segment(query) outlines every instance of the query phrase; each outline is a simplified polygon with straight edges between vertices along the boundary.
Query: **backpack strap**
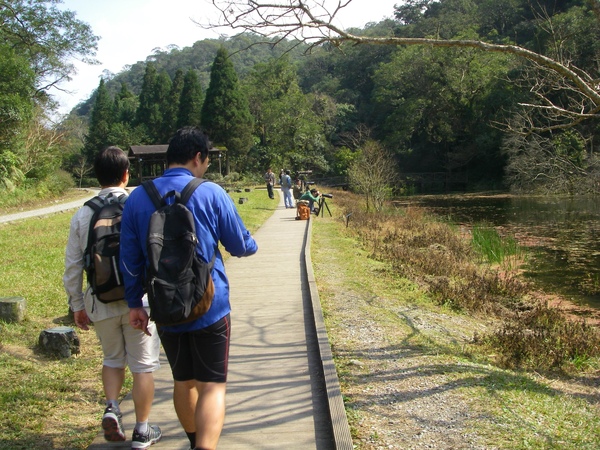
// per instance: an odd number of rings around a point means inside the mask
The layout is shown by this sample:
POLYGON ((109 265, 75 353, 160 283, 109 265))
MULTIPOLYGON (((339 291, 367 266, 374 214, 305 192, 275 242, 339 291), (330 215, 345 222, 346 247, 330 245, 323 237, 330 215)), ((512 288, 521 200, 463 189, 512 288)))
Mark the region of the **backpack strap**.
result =
POLYGON ((159 209, 162 205, 162 197, 156 187, 152 180, 149 180, 142 183, 142 187, 145 189, 156 209, 159 209))
MULTIPOLYGON (((182 192, 179 200, 182 204, 186 205, 193 193, 202 183, 206 181, 205 179, 197 178, 193 178, 185 187, 182 192)), ((207 263, 210 271, 212 271, 216 257, 216 250, 215 250, 212 257, 210 262, 207 263)))
POLYGON ((207 181, 205 179, 197 178, 193 178, 185 187, 181 193, 181 197, 180 202, 183 204, 187 204, 187 203, 191 197, 191 196, 197 187, 205 181, 207 181))
POLYGON ((184 188, 180 194, 175 191, 169 191, 163 198, 160 194, 152 180, 149 180, 142 183, 142 186, 146 191, 157 210, 164 205, 164 199, 170 196, 174 196, 177 202, 184 204, 188 202, 195 189, 206 180, 194 177, 184 188))
POLYGON ((85 202, 84 205, 89 207, 93 210, 93 214, 90 220, 88 227, 88 235, 86 247, 84 251, 84 268, 88 277, 90 276, 89 271, 91 267, 91 249, 94 241, 93 236, 94 226, 98 218, 100 212, 105 203, 103 198, 96 196, 91 199, 85 202))
POLYGON ((96 196, 91 199, 85 202, 84 205, 89 207, 96 213, 103 207, 105 203, 103 199, 98 196, 96 196))

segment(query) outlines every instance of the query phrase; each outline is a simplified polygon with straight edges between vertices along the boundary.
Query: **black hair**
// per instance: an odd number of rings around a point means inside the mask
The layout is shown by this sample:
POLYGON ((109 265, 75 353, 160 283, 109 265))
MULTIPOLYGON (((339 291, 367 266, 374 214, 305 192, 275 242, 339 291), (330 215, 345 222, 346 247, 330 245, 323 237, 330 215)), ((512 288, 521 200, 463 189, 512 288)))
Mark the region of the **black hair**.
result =
POLYGON ((180 164, 185 165, 191 160, 195 158, 197 153, 199 153, 203 162, 208 156, 209 150, 211 146, 208 136, 203 131, 198 128, 189 126, 179 129, 174 136, 170 139, 166 155, 167 157, 167 164, 180 164))
POLYGON ((125 173, 129 168, 130 164, 127 156, 121 148, 114 146, 110 146, 101 151, 96 157, 94 165, 95 174, 100 186, 106 187, 111 186, 118 186, 121 182, 125 173))

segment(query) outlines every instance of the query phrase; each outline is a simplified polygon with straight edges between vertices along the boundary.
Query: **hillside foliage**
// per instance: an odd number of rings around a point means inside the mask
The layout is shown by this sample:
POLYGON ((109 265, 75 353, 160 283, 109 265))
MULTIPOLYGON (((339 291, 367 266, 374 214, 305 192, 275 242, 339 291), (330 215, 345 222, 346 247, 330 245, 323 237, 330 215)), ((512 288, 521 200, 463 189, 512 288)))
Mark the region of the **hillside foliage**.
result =
MULTIPOLYGON (((366 142, 378 141, 392 157, 401 184, 421 173, 461 176, 470 190, 510 188, 518 192, 569 193, 598 192, 600 172, 597 153, 598 113, 597 61, 600 54, 600 7, 597 0, 542 1, 518 0, 410 0, 396 6, 393 18, 344 31, 340 39, 324 38, 316 43, 289 35, 266 35, 257 24, 234 36, 200 40, 189 47, 158 49, 144 60, 133 63, 118 74, 106 74, 91 97, 76 107, 58 127, 64 137, 68 157, 56 158, 56 169, 63 168, 76 175, 104 145, 117 145, 126 150, 130 145, 164 144, 179 126, 201 125, 220 148, 228 148, 228 172, 260 174, 267 166, 312 171, 314 177, 346 176, 353 161, 359 160, 366 142)), ((8 151, 0 152, 0 178, 17 183, 22 156, 8 151)), ((21 106, 20 120, 11 125, 17 133, 0 130, 3 139, 24 133, 26 123, 36 119, 31 111, 21 106)), ((28 72, 23 70, 21 93, 27 99, 28 72)), ((9 54, 14 70, 27 62, 9 54)), ((0 103, 7 88, 0 82, 0 103)), ((30 59, 29 66, 35 75, 35 64, 30 59)))

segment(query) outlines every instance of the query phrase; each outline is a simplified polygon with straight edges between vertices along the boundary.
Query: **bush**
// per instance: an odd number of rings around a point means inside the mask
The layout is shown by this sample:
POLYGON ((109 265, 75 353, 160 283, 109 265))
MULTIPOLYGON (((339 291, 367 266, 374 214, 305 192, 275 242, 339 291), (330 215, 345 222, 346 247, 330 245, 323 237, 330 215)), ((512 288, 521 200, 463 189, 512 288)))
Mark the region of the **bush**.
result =
POLYGON ((16 187, 15 185, 10 188, 0 187, 0 207, 12 207, 20 205, 25 205, 42 200, 55 198, 63 195, 66 191, 74 186, 73 178, 66 171, 58 170, 42 180, 32 179, 26 179, 16 187))
POLYGON ((505 367, 543 370, 563 368, 570 364, 579 365, 584 361, 600 356, 600 335, 596 329, 584 323, 566 318, 561 312, 544 304, 539 304, 529 310, 515 313, 512 318, 505 321, 500 329, 488 337, 487 341, 497 351, 499 362, 505 367))
POLYGON ((69 173, 63 170, 58 170, 43 179, 38 185, 38 192, 46 191, 49 196, 58 196, 64 194, 69 189, 73 188, 75 185, 73 178, 69 173))

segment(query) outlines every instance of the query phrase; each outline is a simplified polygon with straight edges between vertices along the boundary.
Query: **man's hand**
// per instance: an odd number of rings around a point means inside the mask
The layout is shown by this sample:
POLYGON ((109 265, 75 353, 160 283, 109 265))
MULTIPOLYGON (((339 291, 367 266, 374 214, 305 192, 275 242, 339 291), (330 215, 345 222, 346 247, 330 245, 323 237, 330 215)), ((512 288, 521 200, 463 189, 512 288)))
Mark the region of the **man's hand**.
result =
POLYGON ((138 308, 130 308, 129 317, 129 322, 131 326, 135 329, 139 329, 143 331, 146 335, 151 336, 151 334, 148 330, 148 325, 149 319, 148 315, 146 311, 142 306, 138 308))
POLYGON ((82 310, 74 312, 74 320, 77 327, 81 329, 86 331, 90 329, 89 328, 88 326, 91 322, 85 310, 85 309, 82 310))

